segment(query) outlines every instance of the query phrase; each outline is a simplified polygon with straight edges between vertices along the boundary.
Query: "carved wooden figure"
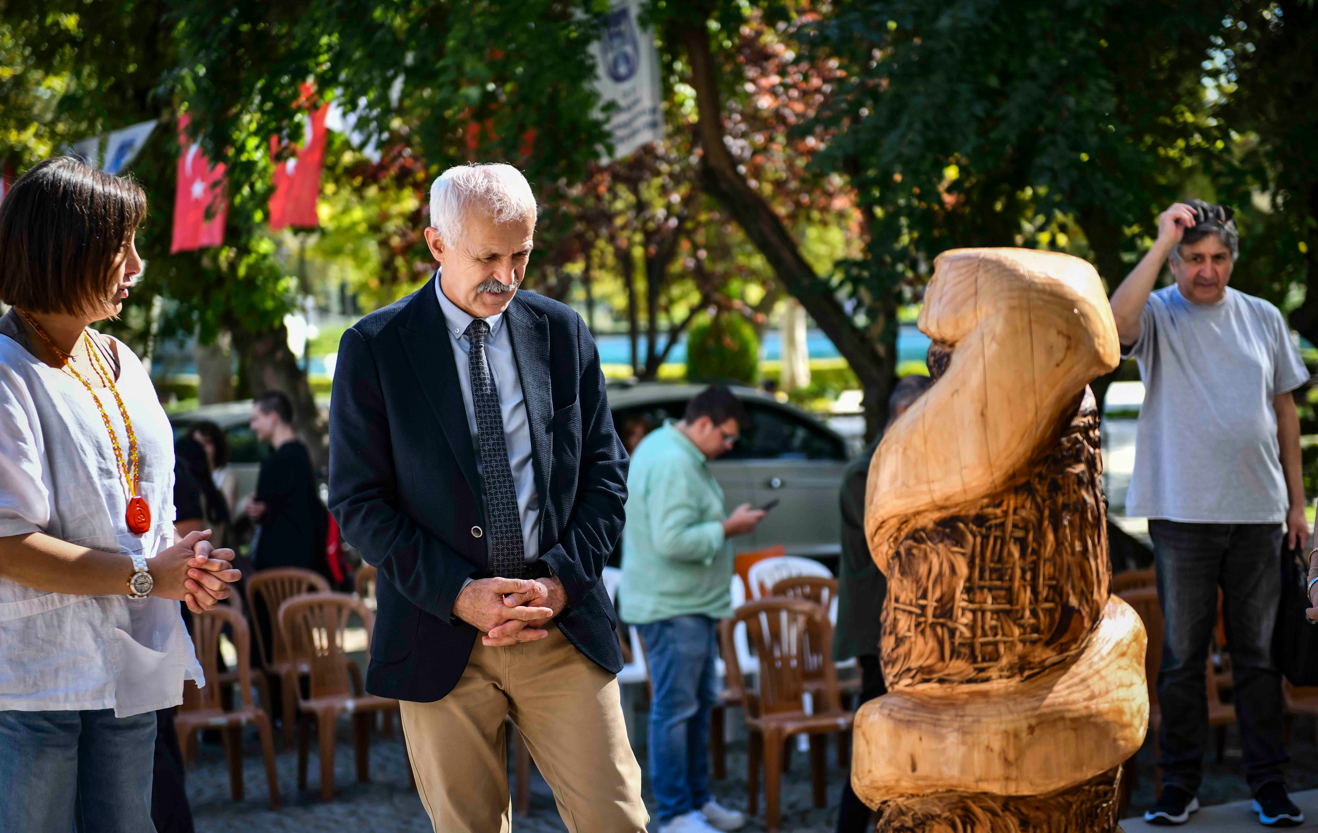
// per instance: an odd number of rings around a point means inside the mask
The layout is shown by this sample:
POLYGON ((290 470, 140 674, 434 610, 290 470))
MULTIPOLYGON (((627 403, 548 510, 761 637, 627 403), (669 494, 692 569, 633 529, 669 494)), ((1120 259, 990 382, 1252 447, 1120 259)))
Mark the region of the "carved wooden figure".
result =
POLYGON ((1097 412, 1087 382, 1116 366, 1119 356, 1116 330, 1100 279, 1088 262, 1064 254, 1012 249, 970 249, 945 252, 937 260, 918 325, 931 338, 930 367, 936 383, 887 432, 872 461, 868 482, 866 525, 871 554, 888 579, 880 652, 889 694, 865 705, 856 716, 852 781, 858 795, 880 811, 878 830, 888 833, 1100 833, 1115 831, 1119 766, 1139 748, 1147 728, 1148 710, 1143 661, 1146 637, 1138 615, 1110 593, 1097 412))

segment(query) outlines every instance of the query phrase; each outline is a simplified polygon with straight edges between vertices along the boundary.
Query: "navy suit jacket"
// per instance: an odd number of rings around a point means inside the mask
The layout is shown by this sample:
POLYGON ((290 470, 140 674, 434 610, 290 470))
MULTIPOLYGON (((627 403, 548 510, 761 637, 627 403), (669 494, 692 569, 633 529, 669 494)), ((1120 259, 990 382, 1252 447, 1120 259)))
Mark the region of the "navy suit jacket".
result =
MULTIPOLYGON (((423 289, 360 320, 340 341, 330 409, 330 506, 346 540, 358 547, 364 560, 378 568, 378 605, 366 688, 374 695, 419 702, 437 701, 453 689, 466 666, 478 631, 452 616, 452 607, 467 578, 489 578, 482 490, 451 344, 432 278, 423 289)), ((519 291, 506 310, 531 431, 533 468, 541 505, 540 559, 564 586, 568 605, 555 621, 568 640, 594 663, 615 674, 623 665, 614 610, 599 576, 623 529, 627 457, 615 433, 596 347, 580 316, 559 302, 519 291)))

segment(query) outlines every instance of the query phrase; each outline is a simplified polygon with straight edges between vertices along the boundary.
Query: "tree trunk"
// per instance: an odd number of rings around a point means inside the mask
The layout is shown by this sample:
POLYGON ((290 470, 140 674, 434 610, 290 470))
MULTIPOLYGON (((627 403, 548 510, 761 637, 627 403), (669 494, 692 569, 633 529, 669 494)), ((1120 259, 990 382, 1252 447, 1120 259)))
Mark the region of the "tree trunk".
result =
POLYGON ((194 353, 199 380, 198 393, 198 404, 203 406, 232 401, 234 397, 233 374, 233 362, 231 348, 232 340, 228 332, 221 332, 214 342, 209 345, 195 344, 194 353))
POLYGON ((629 241, 627 245, 614 247, 615 257, 622 272, 627 293, 628 319, 628 327, 631 363, 634 375, 639 375, 641 372, 638 342, 639 336, 639 328, 635 280, 635 264, 629 241))
POLYGON ((869 311, 874 320, 866 329, 858 327, 826 283, 811 268, 776 212, 747 182, 725 144, 720 96, 707 33, 701 24, 682 27, 680 34, 692 68, 692 79, 697 95, 700 140, 703 148, 701 171, 703 189, 730 213, 770 265, 779 281, 793 297, 797 298, 856 373, 865 392, 866 437, 874 437, 886 422, 887 398, 896 368, 896 335, 895 298, 874 299, 869 311))
POLYGON ((232 330, 234 349, 238 351, 248 389, 253 397, 270 390, 277 390, 286 394, 292 402, 294 413, 294 430, 306 445, 316 466, 323 466, 327 460, 327 444, 320 417, 305 371, 288 345, 288 329, 281 323, 276 327, 260 332, 250 332, 236 329, 232 330))

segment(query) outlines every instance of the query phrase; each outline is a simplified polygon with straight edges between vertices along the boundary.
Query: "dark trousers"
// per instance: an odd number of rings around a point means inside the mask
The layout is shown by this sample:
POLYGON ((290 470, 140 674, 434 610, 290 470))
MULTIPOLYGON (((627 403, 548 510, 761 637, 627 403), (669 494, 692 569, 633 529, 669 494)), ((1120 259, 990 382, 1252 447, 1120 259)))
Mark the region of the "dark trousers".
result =
POLYGON ((174 708, 157 711, 157 728, 154 757, 151 816, 158 833, 194 833, 193 821, 185 789, 184 763, 174 723, 174 708))
POLYGON ((1211 636, 1216 620, 1218 586, 1223 590, 1226 633, 1233 674, 1233 699, 1243 738, 1246 777, 1253 792, 1269 783, 1283 781, 1282 767, 1289 759, 1282 739, 1285 710, 1280 675, 1271 658, 1271 645, 1280 591, 1279 557, 1283 534, 1280 524, 1211 524, 1149 520, 1149 531, 1154 543, 1158 595, 1164 618, 1163 652, 1157 684, 1161 718, 1158 761, 1164 785, 1174 785, 1196 793, 1202 779, 1202 761, 1209 734, 1205 677, 1211 636))
MULTIPOLYGON (((843 786, 837 825, 837 833, 871 833, 874 829, 873 811, 856 795, 848 777, 843 786)), ((861 674, 861 691, 855 708, 866 702, 877 698, 887 693, 878 656, 874 655, 865 655, 857 658, 861 674)))

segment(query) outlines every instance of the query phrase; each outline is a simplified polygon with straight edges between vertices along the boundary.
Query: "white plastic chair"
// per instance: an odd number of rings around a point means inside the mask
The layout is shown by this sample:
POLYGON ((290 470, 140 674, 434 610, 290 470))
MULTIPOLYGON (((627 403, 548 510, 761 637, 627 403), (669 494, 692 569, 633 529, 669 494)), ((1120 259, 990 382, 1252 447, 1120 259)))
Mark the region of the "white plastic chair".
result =
MULTIPOLYGON (((626 625, 626 630, 633 659, 624 666, 617 676, 617 680, 620 686, 644 683, 648 681, 648 677, 641 640, 635 626, 626 625)), ((604 566, 601 576, 611 603, 616 604, 617 593, 621 580, 622 572, 619 568, 604 566)))
POLYGON ((800 576, 815 576, 832 578, 833 574, 827 567, 814 560, 795 556, 777 556, 758 561, 751 565, 748 572, 748 582, 753 599, 757 600, 767 595, 770 588, 781 579, 800 576))

